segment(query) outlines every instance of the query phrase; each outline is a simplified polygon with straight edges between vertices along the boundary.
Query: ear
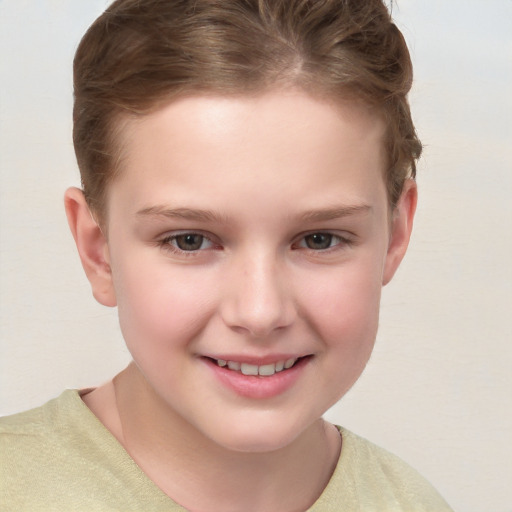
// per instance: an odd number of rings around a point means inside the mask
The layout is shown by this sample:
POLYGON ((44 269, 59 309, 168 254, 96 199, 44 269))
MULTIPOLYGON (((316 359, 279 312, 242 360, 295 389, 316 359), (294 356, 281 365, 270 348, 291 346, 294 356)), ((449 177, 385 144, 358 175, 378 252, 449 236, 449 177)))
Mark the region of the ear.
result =
POLYGON ((93 216, 88 206, 82 191, 77 188, 69 188, 65 194, 65 208, 69 226, 75 241, 83 267, 92 288, 93 295, 99 303, 111 307, 116 305, 115 293, 113 284, 107 240, 93 216))
POLYGON ((412 230, 414 217, 417 203, 417 187, 414 180, 408 179, 404 185, 402 193, 397 204, 392 212, 390 239, 384 268, 382 285, 386 285, 391 280, 404 256, 408 246, 412 230))

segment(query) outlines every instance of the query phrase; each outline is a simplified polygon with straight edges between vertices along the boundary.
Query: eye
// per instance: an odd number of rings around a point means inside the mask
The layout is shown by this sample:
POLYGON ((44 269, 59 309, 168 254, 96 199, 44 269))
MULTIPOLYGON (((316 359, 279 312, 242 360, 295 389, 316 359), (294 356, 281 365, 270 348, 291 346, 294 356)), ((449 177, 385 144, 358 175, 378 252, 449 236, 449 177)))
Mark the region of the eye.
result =
POLYGON ((333 235, 325 233, 315 233, 304 237, 304 242, 306 246, 310 249, 319 250, 326 249, 332 246, 333 235))
POLYGON ((297 245, 301 248, 305 248, 316 251, 320 251, 329 249, 336 246, 345 244, 349 244, 349 240, 343 238, 334 234, 326 232, 317 232, 306 235, 302 238, 297 245))
POLYGON ((185 234, 176 236, 173 240, 175 244, 180 250, 189 251, 195 251, 201 249, 205 244, 206 240, 204 236, 194 233, 189 233, 185 234))
POLYGON ((172 235, 167 237, 161 242, 162 246, 179 251, 186 252, 193 252, 211 248, 213 245, 212 241, 202 234, 190 232, 188 233, 183 233, 172 235))

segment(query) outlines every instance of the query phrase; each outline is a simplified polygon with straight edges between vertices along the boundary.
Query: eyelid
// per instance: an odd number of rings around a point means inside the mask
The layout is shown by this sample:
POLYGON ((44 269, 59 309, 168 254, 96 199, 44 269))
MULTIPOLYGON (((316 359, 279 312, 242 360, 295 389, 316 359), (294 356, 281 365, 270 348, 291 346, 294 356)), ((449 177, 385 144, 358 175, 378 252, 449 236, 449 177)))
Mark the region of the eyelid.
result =
MULTIPOLYGON (((206 251, 212 250, 222 250, 223 248, 221 244, 214 235, 201 230, 189 229, 170 231, 159 237, 156 243, 164 250, 185 256, 196 256, 206 251), (205 248, 187 251, 181 249, 170 243, 174 239, 187 234, 194 235, 199 235, 210 242, 209 246, 205 248)), ((323 253, 342 249, 346 247, 350 247, 356 243, 356 235, 345 231, 341 233, 334 230, 324 229, 317 229, 301 233, 297 235, 291 245, 292 250, 296 250, 300 249, 316 253, 323 253), (313 249, 306 246, 304 242, 307 237, 315 234, 319 234, 328 235, 339 241, 335 244, 324 249, 313 249)))
POLYGON ((157 242, 162 249, 162 250, 185 256, 196 256, 201 253, 213 249, 220 249, 222 248, 213 235, 202 231, 203 230, 186 229, 169 232, 159 238, 157 242), (181 249, 170 242, 176 238, 185 235, 197 235, 202 237, 210 242, 209 247, 200 249, 187 251, 181 249))
POLYGON ((318 253, 332 251, 346 246, 351 247, 355 242, 354 235, 346 232, 342 233, 327 229, 325 230, 319 229, 302 233, 296 237, 294 242, 292 244, 292 249, 303 249, 318 253), (316 234, 329 235, 338 240, 338 243, 324 249, 312 249, 302 244, 308 236, 314 235, 316 234))

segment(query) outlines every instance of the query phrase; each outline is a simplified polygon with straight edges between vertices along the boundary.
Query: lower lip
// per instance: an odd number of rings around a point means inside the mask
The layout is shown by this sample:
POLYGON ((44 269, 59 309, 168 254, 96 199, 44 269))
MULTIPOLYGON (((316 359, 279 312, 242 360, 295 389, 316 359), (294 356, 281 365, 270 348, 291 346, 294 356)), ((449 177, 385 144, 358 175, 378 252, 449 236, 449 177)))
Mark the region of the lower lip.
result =
POLYGON ((278 372, 271 376, 247 376, 238 371, 229 370, 225 367, 220 367, 210 359, 204 359, 208 365, 222 384, 241 396, 256 399, 262 399, 275 397, 285 392, 293 386, 300 376, 311 359, 310 357, 306 357, 299 360, 292 368, 278 372))

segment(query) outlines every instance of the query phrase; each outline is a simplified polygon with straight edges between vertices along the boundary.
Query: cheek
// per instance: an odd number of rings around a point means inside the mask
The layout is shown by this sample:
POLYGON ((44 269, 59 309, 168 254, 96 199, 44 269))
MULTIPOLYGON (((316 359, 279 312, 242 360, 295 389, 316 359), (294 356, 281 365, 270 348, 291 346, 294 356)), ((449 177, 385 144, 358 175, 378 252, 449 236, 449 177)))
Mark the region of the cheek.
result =
POLYGON ((374 346, 378 325, 381 286, 378 276, 372 275, 371 269, 359 272, 355 268, 348 272, 340 272, 321 282, 307 292, 308 302, 304 306, 309 324, 322 343, 321 360, 319 360, 324 389, 323 395, 329 407, 343 397, 358 379, 366 366, 374 346))
POLYGON ((118 304, 119 318, 123 335, 130 351, 136 350, 143 340, 145 351, 151 346, 171 350, 174 346, 187 343, 203 326, 211 314, 215 298, 211 292, 215 288, 209 285, 207 276, 199 275, 190 268, 173 269, 170 265, 148 262, 119 269, 114 279, 118 304))
POLYGON ((346 267, 335 269, 314 280, 314 285, 303 291, 302 296, 308 300, 304 305, 305 313, 325 343, 339 350, 357 357, 358 353, 364 354, 371 350, 375 339, 378 323, 381 288, 379 271, 367 265, 347 265, 346 267))

